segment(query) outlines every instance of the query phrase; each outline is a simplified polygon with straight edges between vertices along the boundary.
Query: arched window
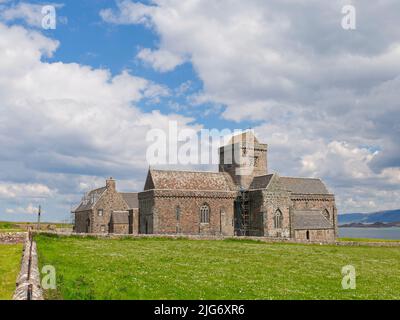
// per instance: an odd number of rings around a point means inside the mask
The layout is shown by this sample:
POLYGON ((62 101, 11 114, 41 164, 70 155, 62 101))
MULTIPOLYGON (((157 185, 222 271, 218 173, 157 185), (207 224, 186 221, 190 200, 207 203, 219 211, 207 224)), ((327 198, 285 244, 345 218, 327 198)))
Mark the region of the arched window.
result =
POLYGON ((274 226, 277 230, 278 229, 282 228, 282 213, 279 209, 275 212, 274 221, 274 226))
POLYGON ((210 219, 210 210, 208 205, 207 204, 203 204, 200 208, 200 222, 203 223, 209 223, 210 219))
POLYGON ((179 206, 177 206, 175 210, 176 216, 176 220, 178 221, 180 220, 181 210, 179 206))
POLYGON ((330 220, 330 215, 328 210, 326 208, 323 212, 324 217, 328 220, 330 220))

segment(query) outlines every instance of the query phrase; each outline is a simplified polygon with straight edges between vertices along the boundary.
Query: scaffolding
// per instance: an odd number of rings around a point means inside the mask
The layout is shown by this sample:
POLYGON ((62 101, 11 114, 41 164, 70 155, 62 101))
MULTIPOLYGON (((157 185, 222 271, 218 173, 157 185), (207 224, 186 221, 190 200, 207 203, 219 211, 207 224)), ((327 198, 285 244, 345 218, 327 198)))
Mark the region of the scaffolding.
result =
POLYGON ((238 236, 246 236, 250 235, 250 209, 249 194, 245 190, 241 190, 237 199, 235 203, 235 234, 238 236))

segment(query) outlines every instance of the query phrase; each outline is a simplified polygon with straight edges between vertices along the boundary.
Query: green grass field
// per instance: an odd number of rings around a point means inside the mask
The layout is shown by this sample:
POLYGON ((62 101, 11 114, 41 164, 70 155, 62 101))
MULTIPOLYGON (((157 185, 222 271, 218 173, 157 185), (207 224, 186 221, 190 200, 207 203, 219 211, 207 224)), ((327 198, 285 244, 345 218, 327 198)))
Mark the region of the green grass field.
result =
POLYGON ((22 230, 19 226, 14 223, 10 222, 1 222, 0 220, 0 233, 3 232, 15 232, 22 231, 22 230))
POLYGON ((0 229, 12 229, 16 227, 14 223, 8 222, 1 222, 0 220, 0 229))
MULTIPOLYGON (((26 231, 29 227, 33 227, 35 230, 37 227, 37 223, 31 222, 8 222, 0 221, 0 233, 3 232, 21 232, 26 231)), ((40 226, 41 230, 54 230, 59 228, 68 229, 72 229, 72 225, 71 224, 61 223, 55 223, 41 222, 40 226)))
POLYGON ((39 252, 39 261, 42 266, 48 264, 56 266, 58 291, 47 291, 47 298, 76 299, 400 299, 400 248, 380 247, 358 247, 285 244, 271 244, 252 241, 236 240, 217 241, 151 238, 145 239, 122 239, 118 240, 51 236, 42 235, 36 236, 39 252), (357 288, 353 290, 343 290, 341 284, 341 268, 349 264, 354 265, 357 273, 357 288))
POLYGON ((18 274, 20 270, 20 264, 22 252, 22 244, 11 245, 9 244, 0 244, 0 300, 7 300, 11 299, 15 290, 16 284, 16 279, 18 274))

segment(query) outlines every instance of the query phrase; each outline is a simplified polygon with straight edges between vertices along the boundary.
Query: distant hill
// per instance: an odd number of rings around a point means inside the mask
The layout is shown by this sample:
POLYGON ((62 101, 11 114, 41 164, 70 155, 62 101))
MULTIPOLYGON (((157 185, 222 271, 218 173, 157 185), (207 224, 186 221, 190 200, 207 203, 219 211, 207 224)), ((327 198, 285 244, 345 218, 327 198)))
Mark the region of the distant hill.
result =
POLYGON ((400 227, 400 222, 391 222, 387 223, 379 222, 375 222, 373 223, 357 223, 341 224, 340 227, 344 227, 363 228, 383 228, 396 227, 400 227))
POLYGON ((395 210, 391 210, 369 213, 354 213, 344 214, 338 215, 338 221, 339 225, 345 224, 356 223, 374 223, 379 222, 383 223, 400 222, 400 209, 395 210))

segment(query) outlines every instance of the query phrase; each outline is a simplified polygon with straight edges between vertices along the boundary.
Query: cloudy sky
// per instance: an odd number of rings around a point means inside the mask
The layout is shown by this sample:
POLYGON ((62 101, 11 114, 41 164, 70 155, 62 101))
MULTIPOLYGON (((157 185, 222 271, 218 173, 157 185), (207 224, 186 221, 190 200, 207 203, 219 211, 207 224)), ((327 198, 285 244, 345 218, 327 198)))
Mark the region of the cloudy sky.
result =
POLYGON ((146 170, 146 133, 151 129, 166 129, 170 120, 178 121, 180 128, 253 129, 260 140, 269 144, 269 169, 282 175, 322 177, 336 197, 340 212, 367 212, 400 207, 400 30, 397 26, 400 18, 400 2, 396 0, 359 1, 343 0, 250 0, 165 0, 143 1, 70 0, 53 2, 0 0, 0 182, 0 220, 32 220, 38 204, 44 206, 44 220, 61 220, 69 218, 69 211, 89 188, 102 186, 107 175, 116 177, 120 191, 140 191, 143 187, 146 170), (42 7, 49 4, 56 6, 57 24, 55 31, 42 29, 42 7), (353 5, 356 10, 356 30, 345 30, 342 26, 344 5, 353 5))

